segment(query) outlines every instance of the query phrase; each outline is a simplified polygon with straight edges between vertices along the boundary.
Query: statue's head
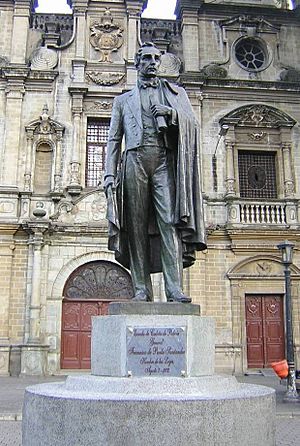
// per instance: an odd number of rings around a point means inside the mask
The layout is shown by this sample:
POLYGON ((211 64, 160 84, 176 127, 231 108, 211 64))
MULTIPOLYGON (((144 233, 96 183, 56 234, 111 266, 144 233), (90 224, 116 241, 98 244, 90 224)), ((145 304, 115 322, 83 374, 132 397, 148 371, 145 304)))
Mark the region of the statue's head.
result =
POLYGON ((139 75, 147 78, 156 77, 161 61, 161 53, 159 49, 151 42, 144 42, 137 52, 135 56, 135 65, 137 69, 139 75))

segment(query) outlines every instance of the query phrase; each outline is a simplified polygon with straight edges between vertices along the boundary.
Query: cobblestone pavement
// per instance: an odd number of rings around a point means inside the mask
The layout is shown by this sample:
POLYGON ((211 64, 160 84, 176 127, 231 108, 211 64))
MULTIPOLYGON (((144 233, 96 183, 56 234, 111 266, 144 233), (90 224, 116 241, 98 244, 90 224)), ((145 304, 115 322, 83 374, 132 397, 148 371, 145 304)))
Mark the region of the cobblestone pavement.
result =
POLYGON ((300 446, 300 417, 277 417, 276 428, 276 446, 300 446))
MULTIPOLYGON (((300 417, 277 417, 276 430, 276 446, 300 446, 300 417)), ((21 421, 0 421, 0 446, 21 446, 21 421)), ((262 445, 256 445, 259 446, 264 446, 262 445)))

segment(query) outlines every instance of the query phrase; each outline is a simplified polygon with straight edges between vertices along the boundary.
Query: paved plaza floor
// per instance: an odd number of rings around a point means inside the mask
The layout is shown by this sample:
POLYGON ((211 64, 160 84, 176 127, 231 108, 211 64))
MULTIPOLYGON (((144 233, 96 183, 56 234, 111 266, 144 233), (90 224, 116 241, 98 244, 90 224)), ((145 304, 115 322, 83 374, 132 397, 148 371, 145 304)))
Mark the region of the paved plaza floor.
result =
MULTIPOLYGON (((21 424, 23 397, 25 388, 30 385, 46 382, 64 381, 67 377, 60 375, 51 377, 35 377, 29 376, 17 378, 9 377, 0 377, 0 446, 21 446, 21 424)), ((287 404, 282 401, 286 388, 284 383, 281 384, 278 378, 271 373, 265 376, 260 373, 256 373, 246 376, 237 376, 238 381, 253 384, 257 384, 272 387, 276 390, 276 446, 300 446, 300 396, 299 403, 291 404, 287 404)), ((140 445, 130 445, 134 446, 140 445)))

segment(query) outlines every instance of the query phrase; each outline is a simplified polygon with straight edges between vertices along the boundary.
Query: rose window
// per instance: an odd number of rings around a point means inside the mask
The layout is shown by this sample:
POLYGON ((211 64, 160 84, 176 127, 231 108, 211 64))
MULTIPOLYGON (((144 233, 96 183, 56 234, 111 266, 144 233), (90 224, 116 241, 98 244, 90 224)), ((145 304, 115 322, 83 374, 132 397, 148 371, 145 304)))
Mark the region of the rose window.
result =
POLYGON ((249 71, 258 71, 264 69, 266 65, 267 61, 267 51, 265 46, 262 41, 252 38, 246 38, 241 40, 236 44, 235 49, 235 56, 238 63, 243 68, 249 71))

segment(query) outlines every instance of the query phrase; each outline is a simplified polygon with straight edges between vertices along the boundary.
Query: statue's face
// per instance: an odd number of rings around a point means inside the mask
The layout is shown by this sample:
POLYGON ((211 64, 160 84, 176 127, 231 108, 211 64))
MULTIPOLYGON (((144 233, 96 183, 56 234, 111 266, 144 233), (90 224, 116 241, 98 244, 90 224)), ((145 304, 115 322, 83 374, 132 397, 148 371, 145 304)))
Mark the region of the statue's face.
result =
POLYGON ((161 61, 161 55, 160 51, 156 48, 152 47, 147 47, 143 48, 139 63, 137 67, 138 72, 140 76, 152 78, 150 77, 156 77, 161 61))

